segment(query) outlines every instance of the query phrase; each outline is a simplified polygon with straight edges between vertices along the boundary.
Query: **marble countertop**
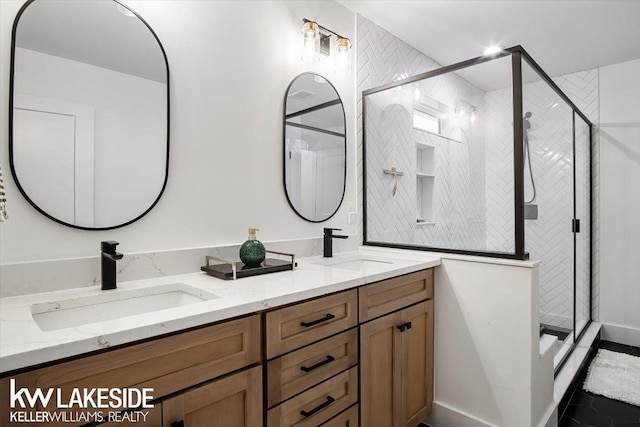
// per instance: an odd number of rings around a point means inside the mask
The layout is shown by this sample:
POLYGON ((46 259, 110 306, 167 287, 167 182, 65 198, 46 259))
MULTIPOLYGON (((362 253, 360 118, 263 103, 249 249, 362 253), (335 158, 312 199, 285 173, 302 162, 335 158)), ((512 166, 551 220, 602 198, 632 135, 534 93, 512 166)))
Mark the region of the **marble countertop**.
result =
POLYGON ((336 254, 332 261, 319 257, 299 259, 295 270, 226 281, 209 276, 202 272, 118 283, 118 290, 101 291, 99 287, 91 287, 5 298, 0 299, 0 372, 6 372, 152 337, 243 315, 355 287, 439 265, 441 259, 430 254, 402 254, 397 252, 361 247, 358 251, 336 254), (217 298, 193 304, 55 330, 42 331, 33 319, 31 306, 64 301, 73 305, 73 300, 97 298, 108 292, 112 295, 135 292, 138 296, 153 295, 158 286, 170 286, 178 284, 214 294, 217 298), (384 262, 350 263, 340 267, 322 264, 329 262, 348 261, 359 257, 384 262))

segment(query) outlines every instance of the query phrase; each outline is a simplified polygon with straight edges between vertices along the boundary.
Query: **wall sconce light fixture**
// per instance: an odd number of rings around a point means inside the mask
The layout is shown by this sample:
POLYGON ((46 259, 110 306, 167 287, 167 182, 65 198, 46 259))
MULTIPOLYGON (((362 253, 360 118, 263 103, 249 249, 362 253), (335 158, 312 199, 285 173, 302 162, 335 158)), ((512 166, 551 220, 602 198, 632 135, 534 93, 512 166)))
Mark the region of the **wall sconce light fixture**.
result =
POLYGON ((320 60, 320 55, 331 56, 331 35, 336 36, 336 62, 335 71, 341 73, 349 73, 351 70, 351 43, 349 39, 327 28, 320 25, 316 22, 304 18, 302 27, 303 41, 303 46, 302 61, 307 62, 314 62, 320 60))
POLYGON ((454 114, 455 114, 462 119, 468 121, 472 124, 476 121, 476 113, 477 107, 472 105, 466 101, 462 100, 454 109, 454 114))

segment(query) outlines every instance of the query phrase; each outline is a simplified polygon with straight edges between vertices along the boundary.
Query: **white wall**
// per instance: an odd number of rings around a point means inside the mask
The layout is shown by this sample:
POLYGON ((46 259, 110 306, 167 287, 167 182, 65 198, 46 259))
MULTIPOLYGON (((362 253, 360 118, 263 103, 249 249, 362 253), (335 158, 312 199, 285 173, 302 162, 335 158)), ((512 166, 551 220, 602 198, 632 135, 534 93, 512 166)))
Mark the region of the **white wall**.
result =
POLYGON ((511 426, 536 426, 544 423, 553 409, 553 370, 551 352, 547 353, 544 358, 539 354, 538 309, 538 267, 533 263, 523 262, 518 265, 501 265, 450 259, 445 257, 436 272, 435 321, 435 384, 434 411, 429 419, 431 425, 466 427, 511 426))
MULTIPOLYGON (((8 90, 2 90, 0 100, 0 156, 5 179, 10 220, 0 226, 0 263, 10 263, 97 255, 100 240, 111 239, 121 241, 119 249, 126 253, 239 243, 245 240, 248 226, 260 227, 260 240, 292 239, 321 236, 322 228, 328 226, 342 228, 351 235, 357 229, 347 224, 347 205, 356 206, 355 89, 355 75, 340 76, 333 74, 327 61, 304 65, 300 60, 300 24, 303 17, 314 19, 355 42, 355 15, 336 2, 314 1, 139 1, 125 1, 150 24, 165 47, 170 67, 171 113, 169 182, 160 203, 146 216, 130 226, 106 232, 94 232, 71 229, 52 222, 34 210, 20 195, 9 173, 8 144, 8 90), (344 103, 347 120, 348 167, 345 201, 336 216, 326 223, 313 224, 300 219, 287 204, 282 181, 283 144, 282 125, 284 93, 290 81, 302 71, 315 71, 326 76, 336 87, 344 103)), ((6 89, 9 81, 11 30, 13 20, 23 1, 4 1, 0 2, 0 81, 6 89)))
POLYGON ((601 212, 600 231, 601 245, 600 249, 601 269, 600 316, 604 331, 604 338, 636 346, 640 345, 640 273, 640 224, 638 220, 640 213, 640 106, 640 59, 600 68, 600 158, 601 212))

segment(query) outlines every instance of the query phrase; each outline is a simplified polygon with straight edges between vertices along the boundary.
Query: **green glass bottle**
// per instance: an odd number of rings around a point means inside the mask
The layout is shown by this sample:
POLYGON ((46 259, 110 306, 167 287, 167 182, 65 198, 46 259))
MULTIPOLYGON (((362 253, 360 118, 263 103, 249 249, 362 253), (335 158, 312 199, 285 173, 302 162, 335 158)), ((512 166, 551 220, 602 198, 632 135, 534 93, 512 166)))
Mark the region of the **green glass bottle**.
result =
POLYGON ((265 249, 262 243, 256 239, 255 233, 260 230, 254 228, 249 228, 249 235, 248 240, 241 245, 239 253, 240 260, 244 263, 246 267, 252 268, 259 267, 265 258, 265 249))

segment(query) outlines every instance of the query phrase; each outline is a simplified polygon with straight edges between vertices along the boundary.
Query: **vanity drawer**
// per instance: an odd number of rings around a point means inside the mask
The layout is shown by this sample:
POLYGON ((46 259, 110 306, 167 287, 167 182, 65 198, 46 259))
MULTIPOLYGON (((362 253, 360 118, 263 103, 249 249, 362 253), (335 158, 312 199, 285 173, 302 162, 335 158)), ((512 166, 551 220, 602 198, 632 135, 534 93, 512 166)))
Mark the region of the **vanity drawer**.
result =
MULTIPOLYGON (((31 371, 15 376, 16 387, 41 388, 61 388, 63 398, 67 399, 73 388, 153 388, 152 397, 156 399, 260 361, 260 315, 248 317, 226 322, 86 357, 31 371)), ((9 378, 5 378, 0 381, 0 395, 3 405, 8 404, 9 378)), ((6 414, 6 407, 2 407, 0 413, 6 414)), ((56 404, 52 398, 50 404, 56 404)), ((7 420, 2 419, 1 426, 7 420)))
POLYGON ((357 325, 357 293, 356 289, 324 297, 323 297, 270 312, 266 314, 266 354, 269 359, 340 332, 357 325))
POLYGON ((358 383, 357 366, 347 371, 343 372, 328 380, 269 410, 268 415, 268 427, 313 427, 321 425, 356 402, 358 393, 358 383))
POLYGON ((341 413, 324 424, 320 427, 358 427, 359 419, 359 412, 358 405, 355 405, 341 413))
POLYGON ((364 286, 359 288, 359 322, 365 322, 385 314, 433 297, 433 287, 434 279, 432 267, 431 269, 423 270, 364 286))
POLYGON ((268 380, 268 406, 270 407, 299 393, 328 378, 355 365, 358 359, 358 340, 357 329, 355 328, 338 335, 331 337, 278 358, 269 361, 267 370, 268 380))

